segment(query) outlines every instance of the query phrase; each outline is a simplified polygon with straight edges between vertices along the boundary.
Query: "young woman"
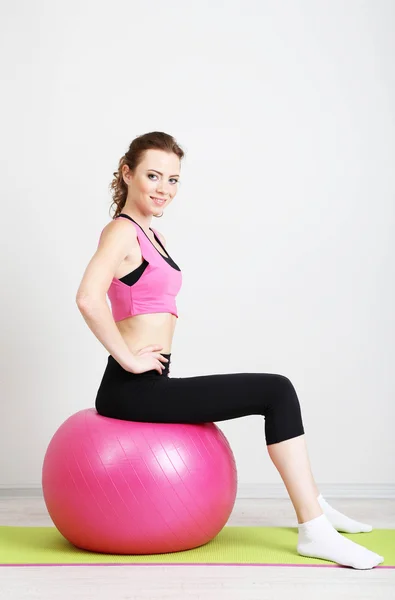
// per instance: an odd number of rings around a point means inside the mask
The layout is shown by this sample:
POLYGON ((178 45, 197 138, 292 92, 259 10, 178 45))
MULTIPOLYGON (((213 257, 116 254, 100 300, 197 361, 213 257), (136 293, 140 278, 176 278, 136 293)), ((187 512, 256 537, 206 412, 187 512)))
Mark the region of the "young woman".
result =
POLYGON ((116 207, 113 219, 103 229, 96 252, 87 266, 77 293, 76 302, 88 326, 109 353, 108 361, 96 398, 96 408, 99 414, 113 418, 135 421, 185 423, 213 422, 251 415, 262 415, 265 420, 265 436, 268 453, 283 480, 295 510, 298 522, 297 552, 304 556, 320 558, 359 569, 370 569, 384 561, 383 557, 340 535, 339 531, 354 533, 371 531, 371 526, 354 521, 331 507, 318 491, 310 467, 299 401, 293 385, 287 377, 278 374, 256 373, 219 374, 181 378, 169 377, 172 341, 178 316, 175 299, 182 285, 182 272, 169 253, 164 236, 151 226, 152 217, 160 217, 176 195, 180 177, 180 167, 184 153, 173 137, 163 132, 151 132, 134 139, 125 155, 121 158, 111 186, 116 207), (106 293, 110 299, 111 311, 106 301, 106 293))

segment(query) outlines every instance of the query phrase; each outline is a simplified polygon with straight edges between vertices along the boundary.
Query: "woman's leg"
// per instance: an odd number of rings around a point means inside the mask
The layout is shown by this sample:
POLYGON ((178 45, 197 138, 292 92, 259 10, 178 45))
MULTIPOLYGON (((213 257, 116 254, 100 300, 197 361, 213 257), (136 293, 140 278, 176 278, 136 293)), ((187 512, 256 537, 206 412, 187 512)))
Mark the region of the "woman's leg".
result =
POLYGON ((269 455, 283 480, 300 523, 324 513, 317 500, 319 493, 313 479, 307 454, 300 405, 295 389, 289 379, 281 375, 262 373, 242 373, 175 378, 168 377, 169 363, 162 375, 156 372, 135 375, 124 371, 111 356, 104 379, 98 394, 96 407, 101 414, 121 419, 151 422, 179 422, 183 423, 216 422, 254 414, 261 415, 265 418, 265 436, 269 455))
POLYGON ((289 379, 281 375, 262 373, 240 373, 187 378, 169 378, 171 383, 166 392, 166 399, 170 393, 188 404, 187 413, 183 415, 189 422, 197 417, 203 421, 219 421, 252 414, 259 414, 265 417, 265 434, 268 453, 283 481, 292 502, 299 524, 324 514, 318 500, 319 493, 312 474, 306 445, 300 405, 294 386, 289 379), (200 408, 196 413, 196 406, 199 402, 200 408), (194 391, 191 396, 192 387, 194 391))
POLYGON ((151 422, 179 422, 183 423, 216 422, 254 414, 261 415, 265 418, 265 435, 268 452, 285 485, 296 513, 298 524, 324 514, 317 498, 319 494, 311 472, 306 446, 300 406, 296 392, 290 380, 282 375, 262 373, 242 373, 175 378, 169 377, 170 355, 164 354, 169 360, 163 374, 153 371, 137 375, 127 372, 110 356, 96 400, 96 408, 100 414, 120 419, 151 422))
POLYGON ((186 405, 186 413, 182 414, 181 407, 177 406, 175 415, 171 409, 169 418, 175 419, 179 415, 189 422, 196 422, 197 417, 200 421, 220 421, 252 414, 261 414, 265 420, 265 434, 268 453, 283 481, 292 502, 299 524, 324 514, 318 500, 319 493, 312 474, 306 445, 300 405, 294 386, 288 378, 279 374, 256 373, 238 373, 232 374, 201 376, 186 378, 168 378, 169 384, 158 386, 158 390, 163 390, 162 397, 164 411, 170 396, 186 405))
POLYGON ((268 453, 273 463, 276 467, 285 485, 295 510, 299 525, 323 514, 323 511, 318 501, 319 492, 315 483, 311 470, 306 444, 305 434, 295 438, 267 446, 268 453))
POLYGON ((298 551, 301 555, 325 559, 361 569, 372 568, 384 560, 381 556, 341 536, 334 528, 326 517, 317 499, 318 492, 312 476, 306 447, 300 406, 296 392, 289 379, 281 375, 262 373, 240 373, 176 378, 168 377, 169 363, 163 375, 153 371, 138 375, 128 373, 111 357, 96 398, 96 410, 104 416, 135 421, 151 422, 192 423, 221 421, 254 414, 261 415, 265 417, 265 436, 269 454, 284 482, 297 515, 299 526, 298 551))

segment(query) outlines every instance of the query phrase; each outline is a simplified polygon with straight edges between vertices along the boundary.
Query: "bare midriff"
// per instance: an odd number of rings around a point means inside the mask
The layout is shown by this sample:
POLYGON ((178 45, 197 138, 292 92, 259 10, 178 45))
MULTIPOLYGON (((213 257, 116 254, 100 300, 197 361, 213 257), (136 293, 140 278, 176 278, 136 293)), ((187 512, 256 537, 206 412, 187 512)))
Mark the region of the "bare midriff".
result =
MULTIPOLYGON (((151 345, 159 345, 163 348, 158 351, 166 355, 171 353, 172 342, 177 320, 176 316, 170 313, 165 313, 151 313, 132 316, 117 322, 116 324, 125 342, 130 350, 133 354, 144 347, 151 345)), ((138 268, 143 261, 139 245, 135 240, 129 253, 119 266, 116 271, 114 276, 119 279, 138 268)), ((149 238, 158 251, 163 255, 163 251, 150 233, 149 238)))
POLYGON ((130 351, 134 354, 144 347, 156 344, 160 345, 162 349, 158 351, 164 354, 171 354, 172 341, 177 319, 175 315, 168 313, 152 313, 132 316, 115 323, 130 351))

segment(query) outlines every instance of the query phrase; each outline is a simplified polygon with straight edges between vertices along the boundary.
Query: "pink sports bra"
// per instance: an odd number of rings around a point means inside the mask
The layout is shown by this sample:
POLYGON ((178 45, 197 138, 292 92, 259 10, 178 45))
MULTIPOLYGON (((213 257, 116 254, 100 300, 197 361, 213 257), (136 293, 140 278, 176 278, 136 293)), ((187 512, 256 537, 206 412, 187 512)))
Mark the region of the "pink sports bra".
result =
POLYGON ((178 318, 176 303, 176 297, 182 285, 182 277, 181 270, 170 256, 160 241, 155 230, 150 228, 154 235, 155 239, 165 251, 167 256, 163 255, 154 245, 140 225, 128 215, 122 213, 116 218, 123 217, 128 218, 134 224, 143 260, 141 265, 120 279, 114 277, 107 292, 111 305, 113 317, 116 322, 131 316, 140 314, 164 312, 173 314, 178 318))

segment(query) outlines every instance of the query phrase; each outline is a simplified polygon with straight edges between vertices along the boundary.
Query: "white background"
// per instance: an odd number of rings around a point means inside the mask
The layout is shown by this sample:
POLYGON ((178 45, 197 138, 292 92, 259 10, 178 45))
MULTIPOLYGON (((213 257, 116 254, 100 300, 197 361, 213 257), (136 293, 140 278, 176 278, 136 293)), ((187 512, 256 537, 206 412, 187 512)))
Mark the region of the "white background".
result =
MULTIPOLYGON (((92 406, 109 355, 84 322, 74 299, 86 265, 95 251, 101 229, 111 218, 109 184, 122 156, 135 136, 157 130, 172 134, 185 151, 179 192, 163 218, 152 222, 166 237, 168 251, 183 271, 184 284, 177 300, 179 315, 172 351, 171 375, 177 377, 215 373, 268 372, 285 374, 293 382, 300 400, 313 472, 319 484, 394 484, 394 226, 395 4, 391 0, 209 1, 17 1, 1 4, 1 89, 2 255, 0 477, 1 487, 40 486, 43 457, 51 436, 65 419, 78 410, 92 406)), ((236 457, 240 484, 271 484, 280 479, 266 452, 263 417, 250 416, 218 424, 228 437, 236 457)))

